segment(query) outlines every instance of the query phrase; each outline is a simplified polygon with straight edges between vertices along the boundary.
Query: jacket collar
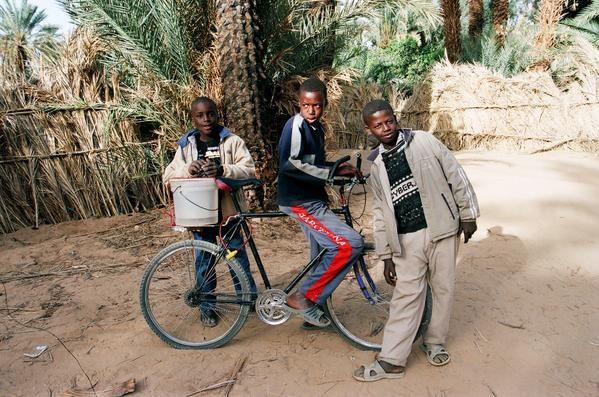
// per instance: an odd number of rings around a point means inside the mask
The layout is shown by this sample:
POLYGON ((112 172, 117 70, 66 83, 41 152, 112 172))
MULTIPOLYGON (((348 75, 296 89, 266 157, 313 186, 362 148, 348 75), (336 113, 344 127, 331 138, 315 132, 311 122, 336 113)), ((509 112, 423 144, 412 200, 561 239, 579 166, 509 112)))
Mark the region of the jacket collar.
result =
MULTIPOLYGON (((413 130, 409 128, 401 128, 399 130, 402 135, 403 138, 406 142, 406 146, 409 146, 415 134, 413 130)), ((377 158, 379 154, 385 152, 386 150, 381 143, 380 145, 371 152, 367 158, 369 161, 373 161, 377 158)))
MULTIPOLYGON (((177 144, 182 148, 186 146, 189 142, 189 138, 199 132, 195 127, 187 132, 178 140, 177 144)), ((218 131, 220 140, 221 142, 228 137, 232 135, 232 132, 227 128, 221 125, 217 126, 218 131)))

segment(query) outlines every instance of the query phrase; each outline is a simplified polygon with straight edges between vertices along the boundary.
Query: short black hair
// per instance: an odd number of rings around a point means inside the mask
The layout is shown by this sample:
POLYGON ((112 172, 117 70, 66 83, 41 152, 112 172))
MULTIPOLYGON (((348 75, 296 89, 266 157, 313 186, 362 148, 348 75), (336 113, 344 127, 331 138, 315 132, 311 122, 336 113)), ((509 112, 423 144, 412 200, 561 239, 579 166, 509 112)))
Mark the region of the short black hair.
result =
POLYGON ((377 99, 371 101, 366 104, 362 112, 363 122, 366 124, 370 116, 375 113, 381 111, 389 111, 394 115, 394 110, 388 101, 381 99, 377 99))
POLYGON ((214 100, 206 96, 198 96, 200 97, 196 97, 191 103, 190 108, 191 111, 193 107, 201 103, 207 103, 213 106, 215 110, 219 110, 214 100))
POLYGON ((326 102, 327 96, 327 89, 325 84, 321 80, 314 78, 308 78, 301 84, 299 89, 299 93, 306 92, 320 92, 326 102))

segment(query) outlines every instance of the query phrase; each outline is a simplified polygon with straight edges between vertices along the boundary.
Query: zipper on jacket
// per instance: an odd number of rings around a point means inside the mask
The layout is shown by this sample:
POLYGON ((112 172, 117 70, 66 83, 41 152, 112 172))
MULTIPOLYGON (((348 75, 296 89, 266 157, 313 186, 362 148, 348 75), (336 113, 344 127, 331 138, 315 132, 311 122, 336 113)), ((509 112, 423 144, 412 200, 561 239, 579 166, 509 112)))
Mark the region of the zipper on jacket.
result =
POLYGON ((441 195, 451 215, 453 220, 455 220, 455 217, 445 196, 442 192, 441 195))

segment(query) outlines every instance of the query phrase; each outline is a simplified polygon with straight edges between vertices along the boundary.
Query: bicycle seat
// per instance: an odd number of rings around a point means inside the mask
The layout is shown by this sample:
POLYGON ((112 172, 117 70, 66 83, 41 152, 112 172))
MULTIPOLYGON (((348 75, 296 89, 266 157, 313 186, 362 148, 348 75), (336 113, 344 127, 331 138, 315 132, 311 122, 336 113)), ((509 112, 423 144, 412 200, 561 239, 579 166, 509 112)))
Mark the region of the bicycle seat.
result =
POLYGON ((258 186, 263 183, 259 180, 254 178, 246 179, 217 178, 216 181, 217 186, 220 190, 229 191, 229 192, 237 190, 244 186, 258 186))

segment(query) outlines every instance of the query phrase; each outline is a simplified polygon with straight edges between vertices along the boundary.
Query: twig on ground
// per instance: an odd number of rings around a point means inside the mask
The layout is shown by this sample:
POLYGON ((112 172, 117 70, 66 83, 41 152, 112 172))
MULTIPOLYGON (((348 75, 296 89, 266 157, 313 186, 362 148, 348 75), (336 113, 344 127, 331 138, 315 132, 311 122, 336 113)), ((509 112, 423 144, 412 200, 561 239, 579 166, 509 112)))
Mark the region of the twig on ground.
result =
POLYGON ((479 352, 480 353, 482 354, 483 353, 482 350, 476 340, 475 338, 473 341, 479 352))
POLYGON ((133 393, 135 390, 135 379, 133 378, 121 383, 115 384, 103 390, 97 392, 93 391, 87 390, 76 388, 72 388, 65 391, 65 397, 86 397, 90 396, 103 397, 120 397, 126 394, 133 393))
MULTIPOLYGON (((234 381, 238 380, 238 375, 241 371, 242 370, 244 365, 248 358, 248 354, 245 354, 238 360, 230 375, 229 379, 234 381)), ((236 382, 231 382, 226 388, 225 395, 228 397, 235 383, 236 382)))
POLYGON ((488 340, 482 333, 479 329, 475 327, 474 329, 476 334, 478 334, 479 337, 483 340, 488 343, 488 340))
POLYGON ((522 324, 517 324, 517 325, 504 322, 500 320, 497 320, 498 323, 504 326, 515 329, 525 329, 524 325, 522 324))
POLYGON ((4 281, 0 281, 2 284, 4 292, 4 296, 5 306, 7 310, 9 318, 15 322, 20 325, 24 327, 41 331, 45 332, 49 334, 55 338, 62 346, 73 358, 87 379, 90 385, 90 387, 96 397, 95 389, 90 377, 84 369, 81 364, 77 358, 66 345, 57 335, 50 331, 46 329, 25 324, 13 316, 9 308, 8 301, 8 295, 5 283, 4 281))
POLYGON ((491 394, 493 397, 497 397, 497 396, 496 392, 492 389, 490 385, 486 384, 485 384, 489 390, 491 394))
POLYGON ((242 370, 244 365, 248 358, 248 354, 245 354, 237 361, 230 374, 228 377, 230 379, 223 381, 219 382, 215 384, 204 387, 201 389, 185 396, 185 397, 189 397, 197 395, 207 391, 217 389, 222 387, 226 387, 225 395, 228 396, 233 386, 238 379, 238 375, 242 370))
POLYGON ((208 391, 220 388, 228 385, 233 383, 237 380, 228 380, 226 381, 220 382, 203 388, 197 391, 190 394, 186 395, 186 397, 190 397, 208 391))

